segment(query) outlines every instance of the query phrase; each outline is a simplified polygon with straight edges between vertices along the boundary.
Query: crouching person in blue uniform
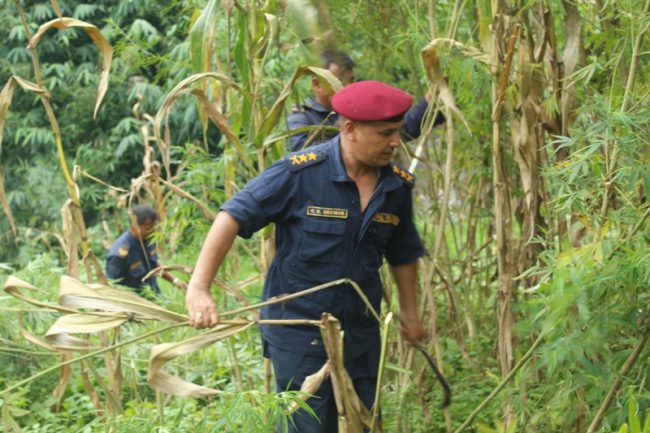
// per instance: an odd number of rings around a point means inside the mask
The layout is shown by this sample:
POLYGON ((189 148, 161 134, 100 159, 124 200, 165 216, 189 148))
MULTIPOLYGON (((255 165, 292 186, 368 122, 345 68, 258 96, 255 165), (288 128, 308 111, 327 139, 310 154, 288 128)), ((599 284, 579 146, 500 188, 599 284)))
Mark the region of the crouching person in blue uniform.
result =
MULTIPOLYGON (((402 91, 375 81, 353 83, 339 91, 332 100, 333 107, 341 118, 341 134, 326 142, 292 154, 276 162, 223 205, 208 234, 189 284, 186 300, 191 325, 197 328, 211 327, 219 322, 219 314, 209 288, 215 274, 238 234, 246 238, 270 223, 275 223, 277 252, 266 277, 263 294, 264 299, 295 292, 343 277, 357 282, 375 309, 379 311, 382 297, 381 283, 378 271, 385 256, 390 266, 398 288, 403 333, 408 342, 419 342, 425 335, 418 313, 417 290, 417 260, 424 252, 413 221, 412 206, 413 176, 391 162, 395 151, 399 147, 404 115, 411 105, 412 98, 402 91)), ((319 320, 323 312, 331 313, 340 320, 344 333, 345 364, 360 398, 369 409, 373 407, 380 349, 379 325, 350 284, 342 285, 264 308, 261 313, 262 319, 302 319, 319 320)), ((265 355, 270 355, 274 368, 278 391, 300 388, 305 378, 324 366, 326 355, 319 329, 311 327, 265 325, 261 327, 265 355)), ((308 402, 318 419, 300 411, 295 414, 291 432, 314 433, 334 433, 338 431, 337 411, 331 383, 327 380, 308 402)))
MULTIPOLYGON (((158 217, 157 213, 152 207, 144 205, 137 205, 132 210, 131 226, 113 243, 106 260, 106 273, 108 278, 113 279, 119 284, 133 288, 138 294, 142 294, 144 284, 157 295, 161 293, 156 277, 152 276, 143 281, 143 277, 152 270, 160 266, 155 244, 151 241, 150 236, 154 231, 158 217)), ((187 284, 167 271, 163 271, 162 277, 180 289, 186 292, 187 284)))

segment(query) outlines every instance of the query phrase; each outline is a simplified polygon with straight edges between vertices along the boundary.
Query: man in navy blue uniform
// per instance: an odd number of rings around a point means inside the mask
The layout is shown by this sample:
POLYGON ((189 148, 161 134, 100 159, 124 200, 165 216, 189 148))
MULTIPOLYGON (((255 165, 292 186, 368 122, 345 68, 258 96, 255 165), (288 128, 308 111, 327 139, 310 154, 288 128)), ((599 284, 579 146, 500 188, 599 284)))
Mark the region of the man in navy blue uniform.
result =
MULTIPOLYGON (((336 126, 338 119, 338 114, 332 110, 332 93, 329 87, 321 83, 317 77, 312 77, 312 87, 314 96, 309 98, 288 116, 287 123, 290 131, 309 126, 319 126, 332 127, 336 126)), ((339 79, 344 86, 354 81, 354 62, 346 53, 339 51, 325 51, 322 55, 323 66, 339 79)), ((421 133, 421 124, 428 106, 428 99, 424 98, 404 114, 404 125, 402 131, 404 138, 408 140, 418 138, 421 133)), ((289 137, 290 151, 297 151, 309 146, 326 141, 335 136, 339 132, 326 129, 297 133, 289 137)), ((434 122, 434 126, 444 123, 445 117, 439 112, 434 122)))
MULTIPOLYGON (((413 176, 390 161, 399 145, 403 118, 413 99, 404 92, 374 80, 350 84, 335 95, 331 103, 342 120, 341 134, 326 142, 292 154, 276 162, 223 205, 209 232, 201 251, 186 294, 186 300, 191 325, 198 328, 214 326, 220 318, 209 288, 215 274, 238 234, 246 238, 270 223, 276 223, 276 255, 266 276, 263 299, 295 292, 340 278, 346 277, 358 283, 375 309, 379 312, 382 295, 381 283, 378 271, 385 257, 390 265, 398 289, 402 332, 409 343, 424 338, 424 330, 418 315, 417 292, 417 260, 424 252, 413 221, 412 208, 413 176)), ((359 396, 368 409, 373 406, 380 347, 379 325, 357 293, 346 284, 263 308, 262 319, 302 319, 319 320, 323 312, 331 313, 340 320, 344 333, 345 364, 359 396)), ((265 355, 270 355, 274 368, 278 390, 299 389, 305 378, 323 366, 326 356, 319 330, 315 327, 266 325, 261 328, 265 355)), ((327 381, 308 403, 318 416, 318 421, 301 410, 294 415, 295 427, 289 429, 293 432, 324 433, 337 432, 337 414, 331 384, 327 381)))
MULTIPOLYGON (((133 288, 138 294, 142 293, 142 287, 146 284, 157 296, 161 293, 156 277, 152 276, 143 281, 143 277, 152 270, 160 266, 155 244, 151 241, 150 236, 154 231, 158 216, 156 212, 152 207, 144 205, 137 205, 132 210, 132 220, 130 226, 112 245, 106 260, 106 273, 108 278, 114 279, 118 283, 133 288)), ((185 292, 187 287, 186 283, 175 277, 167 271, 163 271, 162 277, 185 292)))

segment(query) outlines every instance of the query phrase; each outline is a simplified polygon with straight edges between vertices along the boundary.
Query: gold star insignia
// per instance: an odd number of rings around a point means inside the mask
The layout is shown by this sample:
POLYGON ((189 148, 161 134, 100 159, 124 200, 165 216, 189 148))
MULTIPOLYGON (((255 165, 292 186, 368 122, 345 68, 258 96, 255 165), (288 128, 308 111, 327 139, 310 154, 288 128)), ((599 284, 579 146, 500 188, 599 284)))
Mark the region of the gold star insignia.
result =
POLYGON ((302 154, 299 156, 301 164, 303 162, 307 162, 308 160, 308 159, 307 155, 303 154, 302 154))
POLYGON ((118 255, 121 257, 126 257, 128 254, 128 249, 124 247, 120 247, 118 250, 118 255))
POLYGON ((300 163, 300 158, 296 155, 290 157, 291 160, 293 165, 301 164, 300 163))
POLYGON ((311 152, 308 154, 309 160, 315 160, 317 159, 317 155, 313 152, 311 152))
POLYGON ((405 179, 407 178, 407 174, 404 170, 400 170, 400 176, 405 179))

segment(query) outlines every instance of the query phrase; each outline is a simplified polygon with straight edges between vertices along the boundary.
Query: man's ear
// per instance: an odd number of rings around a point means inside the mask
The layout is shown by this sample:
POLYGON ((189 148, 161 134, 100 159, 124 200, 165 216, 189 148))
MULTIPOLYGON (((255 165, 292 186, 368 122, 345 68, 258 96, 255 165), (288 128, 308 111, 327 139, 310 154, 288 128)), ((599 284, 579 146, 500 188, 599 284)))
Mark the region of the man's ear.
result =
POLYGON ((341 134, 345 135, 348 140, 352 141, 356 141, 356 134, 358 127, 358 125, 354 122, 350 120, 347 119, 346 118, 341 126, 341 134))
POLYGON ((316 90, 320 89, 321 86, 319 81, 317 77, 313 76, 311 81, 312 87, 315 91, 316 90))

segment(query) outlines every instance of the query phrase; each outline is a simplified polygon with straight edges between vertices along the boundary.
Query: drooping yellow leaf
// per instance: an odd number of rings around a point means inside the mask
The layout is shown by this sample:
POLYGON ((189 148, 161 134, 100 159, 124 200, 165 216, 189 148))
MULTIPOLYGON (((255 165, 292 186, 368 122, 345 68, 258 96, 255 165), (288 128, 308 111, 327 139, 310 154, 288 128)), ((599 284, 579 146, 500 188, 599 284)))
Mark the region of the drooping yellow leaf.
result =
POLYGON ((76 279, 62 275, 60 284, 59 305, 73 309, 85 308, 102 310, 111 312, 132 314, 134 318, 149 319, 155 319, 166 322, 179 323, 189 320, 185 315, 170 311, 129 291, 117 289, 100 284, 87 285, 76 279))
MULTIPOLYGON (((246 90, 228 77, 218 72, 204 72, 194 74, 178 83, 166 97, 154 119, 153 129, 157 144, 159 146, 166 172, 170 176, 170 170, 169 151, 170 147, 169 138, 169 126, 166 122, 168 116, 176 100, 182 95, 188 93, 197 94, 194 92, 201 91, 193 85, 197 82, 209 79, 215 80, 225 86, 233 89, 240 93, 250 96, 246 90), (162 124, 165 120, 165 136, 163 139, 162 128, 162 124)), ((248 164, 248 168, 254 171, 244 150, 237 136, 223 118, 215 114, 219 112, 216 107, 210 107, 209 113, 215 116, 210 118, 215 122, 215 126, 220 129, 233 146, 234 145, 243 161, 248 164)), ((200 97, 199 99, 204 109, 211 104, 206 97, 200 97)), ((206 96, 203 92, 202 96, 206 96)))
POLYGON ((65 17, 63 18, 57 18, 41 25, 38 30, 31 38, 28 45, 31 48, 35 48, 40 40, 44 33, 51 29, 82 28, 94 42, 99 49, 102 59, 102 69, 93 116, 95 118, 108 87, 110 69, 112 61, 113 49, 111 45, 96 26, 86 22, 72 18, 65 17))
POLYGON ((254 142, 260 147, 265 139, 278 122, 283 112, 285 101, 291 94, 296 81, 300 78, 306 75, 315 75, 319 80, 331 93, 335 93, 343 87, 339 79, 327 69, 309 66, 301 66, 297 68, 292 77, 287 83, 282 91, 265 117, 260 128, 255 137, 254 142))
POLYGON ((79 313, 65 315, 57 319, 54 324, 50 327, 45 336, 48 342, 56 346, 55 342, 58 334, 69 333, 76 333, 87 334, 96 333, 117 327, 130 320, 129 314, 124 313, 108 316, 104 316, 97 314, 91 314, 79 313))
POLYGON ((440 69, 439 52, 442 47, 448 46, 459 49, 465 55, 485 63, 487 62, 487 56, 483 53, 475 48, 467 46, 453 39, 441 38, 436 38, 429 43, 421 52, 422 60, 430 80, 438 90, 438 96, 448 110, 456 115, 461 121, 470 133, 471 133, 468 123, 457 106, 446 79, 440 69))
POLYGON ((162 368, 166 363, 180 356, 195 352, 214 343, 246 330, 255 323, 243 321, 239 324, 220 325, 209 331, 181 342, 160 344, 152 347, 149 360, 148 375, 148 383, 154 389, 178 396, 199 398, 217 395, 221 391, 211 388, 197 385, 165 372, 162 368))
MULTIPOLYGON (((323 381, 328 377, 329 373, 329 366, 330 364, 328 360, 318 371, 306 377, 300 389, 301 394, 300 398, 305 402, 310 396, 315 394, 319 390, 321 386, 323 381)), ((289 406, 289 411, 293 412, 299 409, 299 405, 295 401, 289 406)))

